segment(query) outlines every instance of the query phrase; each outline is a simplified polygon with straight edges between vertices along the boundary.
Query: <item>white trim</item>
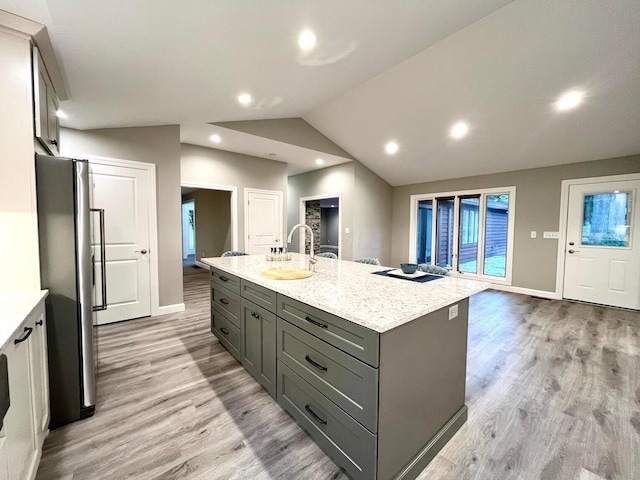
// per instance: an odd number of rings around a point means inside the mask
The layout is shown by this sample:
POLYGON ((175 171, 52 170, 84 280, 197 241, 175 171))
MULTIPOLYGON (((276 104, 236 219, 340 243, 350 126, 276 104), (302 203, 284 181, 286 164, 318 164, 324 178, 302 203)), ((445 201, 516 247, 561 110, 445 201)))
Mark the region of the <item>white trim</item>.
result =
POLYGON ((148 196, 149 214, 148 224, 149 232, 150 273, 150 299, 151 315, 154 316, 160 307, 159 302, 158 234, 157 220, 156 187, 156 164, 143 162, 85 154, 67 154, 66 151, 64 156, 69 156, 73 158, 86 158, 91 163, 142 170, 146 172, 148 176, 149 186, 148 196))
MULTIPOLYGON (((323 194, 310 196, 300 197, 299 206, 299 223, 306 224, 306 202, 309 201, 333 198, 338 198, 338 223, 339 234, 338 237, 338 258, 341 259, 342 251, 342 213, 343 209, 342 202, 342 193, 334 193, 332 194, 323 194)), ((305 252, 305 235, 299 235, 299 252, 305 252)))
POLYGON ((238 210, 237 206, 238 202, 237 187, 233 186, 213 184, 189 183, 181 183, 182 187, 227 191, 231 192, 230 204, 231 214, 231 250, 238 250, 238 210))
POLYGON ((507 285, 493 284, 492 282, 490 289, 532 296, 551 299, 561 299, 561 297, 555 292, 532 289, 507 285))
POLYGON ((180 304, 167 305, 163 306, 159 306, 152 314, 153 317, 157 316, 170 314, 177 313, 185 311, 185 303, 178 303, 180 304))
POLYGON ((268 194, 276 194, 279 198, 280 210, 279 214, 280 224, 280 229, 278 241, 280 242, 280 246, 285 247, 284 239, 286 239, 284 230, 285 226, 284 209, 284 194, 282 191, 278 191, 245 187, 244 190, 244 222, 245 226, 244 233, 244 239, 245 243, 244 252, 249 253, 249 247, 250 243, 249 236, 249 201, 248 199, 249 193, 268 194))
POLYGON ((564 292, 565 258, 565 250, 567 231, 568 212, 569 192, 570 186, 584 184, 606 183, 613 182, 640 180, 640 173, 627 174, 573 179, 563 180, 561 184, 561 193, 559 223, 559 233, 557 259, 556 284, 555 295, 559 298, 563 298, 564 292))
MULTIPOLYGON (((456 197, 479 194, 482 203, 487 196, 502 193, 509 193, 509 210, 507 230, 507 237, 508 246, 506 256, 505 274, 504 278, 481 274, 465 273, 458 273, 459 264, 457 254, 452 261, 452 275, 486 281, 510 285, 512 281, 513 255, 515 239, 515 222, 516 186, 483 188, 461 191, 441 192, 410 195, 410 202, 409 261, 415 263, 417 259, 416 245, 417 229, 417 205, 420 200, 434 200, 439 197, 456 197)), ((484 212, 479 217, 479 230, 478 253, 477 266, 483 265, 484 255, 484 212)), ((458 208, 454 207, 454 224, 453 241, 454 245, 459 245, 459 215, 458 208)), ((432 218, 433 225, 432 232, 432 253, 436 248, 436 232, 435 223, 437 219, 437 213, 435 209, 432 218)), ((485 208, 479 210, 485 212, 485 208)))

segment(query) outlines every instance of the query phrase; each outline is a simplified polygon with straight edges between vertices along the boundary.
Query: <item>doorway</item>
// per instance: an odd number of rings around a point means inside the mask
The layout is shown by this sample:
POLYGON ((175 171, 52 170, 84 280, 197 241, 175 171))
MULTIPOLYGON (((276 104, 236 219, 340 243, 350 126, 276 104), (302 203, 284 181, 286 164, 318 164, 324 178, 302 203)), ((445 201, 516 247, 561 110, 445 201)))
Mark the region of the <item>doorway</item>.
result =
MULTIPOLYGON (((310 226, 314 234, 314 246, 315 254, 322 253, 332 253, 336 255, 340 258, 341 228, 342 220, 340 207, 341 199, 341 194, 329 194, 310 197, 302 197, 300 200, 300 223, 304 223, 310 226)), ((307 253, 310 251, 310 238, 306 235, 300 235, 300 244, 299 251, 307 253)))
POLYGON ((183 250, 183 266, 205 266, 201 262, 202 258, 219 256, 225 251, 232 249, 234 233, 232 207, 232 191, 212 188, 202 188, 181 186, 183 219, 182 228, 183 250))
POLYGON ((638 198, 640 191, 640 174, 590 179, 563 181, 563 201, 566 201, 565 218, 564 244, 559 253, 563 265, 562 298, 640 310, 640 202, 638 198))
POLYGON ((182 201, 182 230, 183 252, 183 266, 191 266, 195 265, 195 202, 191 200, 182 201))

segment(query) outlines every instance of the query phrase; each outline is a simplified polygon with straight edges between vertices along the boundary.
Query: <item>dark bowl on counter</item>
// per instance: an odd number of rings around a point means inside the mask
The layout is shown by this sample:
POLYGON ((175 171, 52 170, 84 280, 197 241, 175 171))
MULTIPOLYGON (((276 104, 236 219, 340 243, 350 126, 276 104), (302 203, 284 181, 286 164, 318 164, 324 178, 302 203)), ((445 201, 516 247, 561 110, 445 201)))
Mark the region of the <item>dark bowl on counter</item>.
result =
POLYGON ((401 267, 402 272, 406 274, 414 274, 418 268, 418 264, 412 263, 401 263, 400 267, 401 267))

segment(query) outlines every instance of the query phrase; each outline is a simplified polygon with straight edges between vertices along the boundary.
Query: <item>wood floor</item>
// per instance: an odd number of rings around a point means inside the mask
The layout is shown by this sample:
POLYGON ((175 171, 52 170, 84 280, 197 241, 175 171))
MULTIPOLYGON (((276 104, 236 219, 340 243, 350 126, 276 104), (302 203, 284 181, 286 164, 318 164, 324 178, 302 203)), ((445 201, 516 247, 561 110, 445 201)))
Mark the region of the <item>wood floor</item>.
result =
MULTIPOLYGON (((640 479, 640 313, 492 291, 484 292, 471 298, 467 387, 468 421, 418 478, 422 480, 441 479, 515 480, 542 479, 559 480, 640 479)), ((98 379, 98 405, 94 417, 52 431, 46 441, 37 480, 130 479, 342 479, 347 478, 226 351, 209 331, 208 272, 188 266, 185 270, 185 301, 187 308, 183 313, 99 327, 100 369, 98 379)))

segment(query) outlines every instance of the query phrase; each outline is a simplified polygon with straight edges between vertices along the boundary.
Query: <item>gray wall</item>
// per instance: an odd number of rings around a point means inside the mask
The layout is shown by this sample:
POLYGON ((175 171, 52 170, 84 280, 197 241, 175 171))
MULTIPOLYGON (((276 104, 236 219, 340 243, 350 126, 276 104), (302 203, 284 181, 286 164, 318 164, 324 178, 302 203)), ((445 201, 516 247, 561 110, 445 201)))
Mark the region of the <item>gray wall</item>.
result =
POLYGON ((216 190, 200 189, 182 196, 182 200, 193 200, 195 205, 195 246, 196 258, 219 256, 224 252, 231 249, 231 225, 230 202, 231 192, 216 190))
MULTIPOLYGON (((340 206, 342 217, 342 242, 339 247, 341 259, 346 260, 353 260, 352 233, 348 234, 344 233, 345 228, 349 228, 353 233, 353 199, 355 187, 354 174, 354 161, 343 164, 289 177, 288 182, 288 200, 287 233, 295 224, 300 223, 300 198, 320 195, 337 194, 342 194, 340 206)), ((298 238, 299 233, 296 233, 288 247, 290 251, 298 252, 299 242, 298 238)))
POLYGON ((88 130, 61 129, 61 154, 69 156, 80 156, 84 154, 151 163, 156 165, 156 179, 158 238, 159 300, 160 306, 183 303, 181 214, 180 167, 180 130, 178 125, 170 126, 121 128, 88 130))
POLYGON ((355 187, 353 221, 353 258, 368 257, 378 258, 383 265, 400 266, 391 262, 391 230, 393 189, 389 184, 359 162, 355 162, 355 187))
POLYGON ((525 170, 404 186, 393 188, 392 235, 392 264, 396 265, 407 260, 409 256, 410 195, 418 194, 444 192, 496 187, 516 186, 515 229, 512 286, 551 292, 555 292, 558 240, 542 239, 542 231, 558 231, 560 218, 561 180, 640 172, 640 155, 628 157, 525 170), (530 238, 530 233, 533 229, 539 233, 536 239, 530 238))
MULTIPOLYGON (((300 198, 319 195, 342 193, 340 208, 342 219, 342 243, 339 247, 341 259, 346 260, 362 257, 377 257, 384 265, 389 265, 391 245, 391 217, 392 187, 361 163, 356 161, 289 177, 289 202, 288 229, 299 222, 300 198), (350 234, 345 233, 346 228, 350 228, 350 234)), ((290 249, 297 252, 298 244, 296 235, 290 249)))
POLYGON ((245 207, 244 188, 252 188, 277 191, 283 192, 283 202, 284 218, 286 218, 287 206, 287 167, 286 163, 188 144, 180 144, 181 180, 183 184, 199 184, 233 186, 237 187, 238 237, 238 249, 243 252, 245 248, 245 207))

